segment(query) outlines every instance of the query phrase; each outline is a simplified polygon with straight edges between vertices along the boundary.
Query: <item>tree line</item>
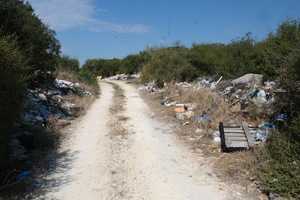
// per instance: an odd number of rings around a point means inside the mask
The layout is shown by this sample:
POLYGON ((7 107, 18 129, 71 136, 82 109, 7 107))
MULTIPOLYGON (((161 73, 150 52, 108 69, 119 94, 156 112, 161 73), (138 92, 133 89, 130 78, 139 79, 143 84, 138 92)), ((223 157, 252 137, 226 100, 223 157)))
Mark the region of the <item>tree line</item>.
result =
POLYGON ((169 47, 155 47, 148 48, 138 54, 133 55, 129 55, 123 59, 99 59, 87 60, 83 68, 91 71, 97 75, 108 76, 118 73, 123 73, 130 74, 136 72, 141 72, 141 82, 146 82, 155 81, 159 83, 175 81, 192 81, 199 76, 222 77, 226 79, 236 78, 248 73, 252 73, 263 74, 264 80, 274 80, 278 82, 280 87, 284 88, 287 92, 279 99, 277 99, 274 109, 274 113, 284 113, 288 115, 288 121, 284 129, 277 132, 272 135, 267 142, 263 154, 258 155, 257 160, 257 165, 262 165, 257 173, 264 188, 269 191, 282 195, 289 198, 300 198, 300 172, 299 168, 300 162, 300 51, 300 20, 290 19, 289 18, 279 24, 276 30, 267 34, 264 40, 256 42, 250 32, 241 37, 234 39, 229 44, 214 43, 192 44, 191 48, 187 48, 178 41, 169 47), (268 164, 265 166, 263 160, 268 160, 268 164))

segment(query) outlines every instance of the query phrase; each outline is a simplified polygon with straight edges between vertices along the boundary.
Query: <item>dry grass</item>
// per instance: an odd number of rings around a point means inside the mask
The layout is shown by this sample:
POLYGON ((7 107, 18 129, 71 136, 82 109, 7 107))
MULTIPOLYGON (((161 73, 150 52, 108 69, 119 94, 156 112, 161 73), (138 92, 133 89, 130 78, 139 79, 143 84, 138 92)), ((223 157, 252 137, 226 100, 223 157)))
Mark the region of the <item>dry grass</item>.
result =
POLYGON ((110 134, 111 135, 113 136, 126 135, 128 134, 128 130, 122 127, 115 127, 111 129, 110 134))
MULTIPOLYGON (((220 144, 213 144, 213 133, 218 130, 219 123, 222 122, 226 125, 241 125, 243 121, 249 122, 244 116, 236 113, 230 113, 228 104, 223 99, 223 98, 209 89, 205 88, 199 90, 191 88, 181 88, 175 85, 170 85, 165 93, 153 93, 141 92, 141 96, 152 109, 157 117, 166 123, 171 123, 176 124, 176 128, 173 133, 177 133, 180 139, 184 140, 191 150, 206 157, 212 164, 214 169, 220 176, 222 180, 236 183, 242 187, 246 188, 248 194, 250 192, 258 196, 258 193, 254 186, 250 188, 250 184, 249 180, 253 181, 256 178, 251 175, 251 171, 255 168, 255 157, 254 152, 250 151, 227 153, 221 153, 220 144), (159 104, 166 96, 181 103, 187 104, 191 103, 197 106, 193 109, 195 116, 191 124, 183 126, 181 122, 175 118, 175 114, 174 107, 166 107, 159 104), (203 114, 203 112, 210 116, 214 116, 215 120, 203 120, 200 122, 196 119, 203 114), (203 130, 200 134, 195 132, 196 128, 200 128, 203 130)), ((250 198, 253 199, 254 196, 250 198)))
POLYGON ((109 82, 107 82, 107 83, 112 85, 114 90, 114 102, 112 106, 109 110, 110 110, 111 118, 110 124, 109 124, 111 128, 110 135, 113 136, 118 136, 122 135, 123 136, 128 134, 129 132, 124 126, 124 124, 129 118, 123 115, 122 114, 124 110, 124 106, 123 106, 125 102, 125 98, 124 91, 121 87, 116 84, 109 82))
POLYGON ((120 121, 126 121, 130 118, 122 115, 118 115, 120 116, 116 116, 117 120, 120 121))

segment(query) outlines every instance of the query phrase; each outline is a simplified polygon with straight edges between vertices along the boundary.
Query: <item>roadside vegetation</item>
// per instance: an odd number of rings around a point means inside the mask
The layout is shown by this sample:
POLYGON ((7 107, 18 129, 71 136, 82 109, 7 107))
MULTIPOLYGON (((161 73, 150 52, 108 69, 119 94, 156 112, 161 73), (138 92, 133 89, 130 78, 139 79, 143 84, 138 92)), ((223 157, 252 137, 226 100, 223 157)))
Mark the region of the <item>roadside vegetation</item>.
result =
MULTIPOLYGON (((0 186, 4 178, 15 165, 10 158, 10 147, 17 122, 21 121, 24 110, 23 104, 26 100, 28 90, 49 82, 53 82, 55 78, 66 79, 73 82, 80 82, 97 96, 98 88, 96 76, 106 77, 120 73, 130 74, 141 73, 141 83, 155 81, 159 87, 166 83, 184 81, 192 81, 199 76, 222 77, 226 79, 233 79, 248 73, 262 74, 265 80, 276 80, 281 87, 287 91, 286 95, 277 100, 273 113, 284 113, 289 117, 286 126, 272 135, 253 161, 253 174, 257 175, 260 183, 265 190, 289 198, 300 199, 300 72, 300 20, 288 19, 280 23, 275 31, 270 33, 261 41, 255 41, 251 33, 247 33, 243 36, 233 39, 229 44, 212 43, 204 44, 193 44, 189 48, 176 41, 171 47, 151 47, 146 49, 138 54, 129 55, 122 59, 95 59, 87 60, 81 69, 78 60, 61 54, 59 41, 55 37, 55 33, 36 16, 33 9, 29 3, 22 0, 1 0, 0 5, 0 81, 1 85, 0 96, 0 186)), ((49 146, 44 144, 53 141, 45 132, 35 130, 35 142, 41 147, 49 146)))
MULTIPOLYGON (((193 81, 198 77, 212 77, 217 78, 223 75, 223 80, 237 78, 245 74, 250 73, 263 74, 263 81, 275 81, 287 92, 277 100, 273 109, 273 113, 284 113, 289 117, 286 126, 278 131, 269 138, 264 148, 254 155, 254 159, 250 159, 252 164, 248 164, 246 169, 257 176, 262 187, 265 191, 283 196, 289 198, 300 198, 300 172, 299 168, 300 160, 300 95, 300 59, 299 55, 300 49, 300 20, 295 20, 289 18, 279 24, 277 29, 273 32, 271 32, 261 41, 255 41, 251 33, 246 33, 244 36, 233 39, 229 44, 211 43, 205 44, 198 44, 194 43, 189 49, 178 41, 174 42, 173 46, 167 47, 151 47, 135 55, 130 55, 122 59, 99 59, 89 60, 84 64, 83 68, 89 70, 98 75, 106 77, 120 73, 130 74, 140 72, 142 84, 154 81, 160 88, 165 83, 185 81, 193 81)), ((264 116, 270 119, 276 116, 264 116)))
MULTIPOLYGON (((90 71, 80 69, 78 60, 70 57, 61 55, 60 50, 61 46, 59 42, 55 37, 55 31, 51 29, 46 25, 34 14, 34 10, 29 3, 22 0, 0 0, 0 81, 1 85, 0 98, 0 191, 9 185, 12 185, 15 181, 14 177, 23 170, 12 170, 17 169, 20 162, 12 159, 11 147, 13 140, 13 136, 18 129, 30 133, 30 143, 36 151, 46 152, 54 147, 58 140, 57 135, 53 134, 54 130, 49 116, 49 123, 39 128, 34 126, 28 127, 23 125, 23 115, 25 111, 25 106, 28 102, 28 95, 30 90, 35 90, 46 84, 54 84, 55 79, 58 78, 79 83, 87 89, 97 96, 98 92, 98 86, 96 76, 90 71)), ((86 104, 86 99, 78 93, 72 101, 81 101, 82 105, 86 104)))

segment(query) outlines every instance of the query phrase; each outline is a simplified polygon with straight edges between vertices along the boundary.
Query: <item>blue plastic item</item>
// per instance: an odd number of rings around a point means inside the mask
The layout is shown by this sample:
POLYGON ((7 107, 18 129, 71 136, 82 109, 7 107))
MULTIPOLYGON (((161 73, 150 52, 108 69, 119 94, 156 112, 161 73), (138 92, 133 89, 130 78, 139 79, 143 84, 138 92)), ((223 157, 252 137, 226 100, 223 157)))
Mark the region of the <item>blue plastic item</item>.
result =
POLYGON ((26 171, 24 172, 23 172, 16 177, 18 181, 19 180, 22 180, 29 176, 31 172, 30 171, 26 171))
POLYGON ((278 115, 276 120, 280 121, 284 121, 287 120, 287 115, 283 114, 280 114, 278 115))
POLYGON ((38 110, 43 116, 48 116, 52 113, 47 110, 43 108, 39 107, 38 110))
POLYGON ((203 117, 198 117, 198 119, 205 120, 213 120, 216 118, 213 116, 201 116, 203 117))

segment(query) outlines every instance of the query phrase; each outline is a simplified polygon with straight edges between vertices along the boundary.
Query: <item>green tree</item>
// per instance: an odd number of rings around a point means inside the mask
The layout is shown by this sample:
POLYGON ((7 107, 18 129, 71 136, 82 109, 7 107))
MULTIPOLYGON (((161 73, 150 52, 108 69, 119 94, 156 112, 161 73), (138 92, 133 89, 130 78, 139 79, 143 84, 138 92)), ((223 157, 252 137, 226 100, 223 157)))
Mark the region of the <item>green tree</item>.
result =
POLYGON ((13 127, 12 123, 20 118, 22 110, 22 103, 25 98, 26 84, 28 71, 28 67, 27 65, 28 61, 22 53, 18 46, 14 36, 2 36, 0 30, 0 83, 1 87, 0 94, 0 179, 3 175, 9 162, 9 145, 11 142, 11 135, 13 131, 13 127))
POLYGON ((146 61, 145 57, 145 53, 143 52, 139 53, 141 54, 130 55, 126 56, 123 60, 122 58, 121 65, 119 71, 121 73, 130 74, 137 73, 142 67, 142 66, 146 61))
POLYGON ((267 142, 265 150, 267 156, 263 159, 268 159, 267 165, 260 168, 258 173, 263 187, 272 192, 285 197, 299 199, 300 197, 300 172, 299 168, 300 158, 300 79, 300 59, 299 55, 300 49, 300 20, 295 20, 287 19, 279 25, 275 33, 270 33, 268 37, 264 42, 264 46, 265 50, 264 55, 269 66, 273 68, 277 75, 281 87, 288 91, 278 99, 276 108, 278 112, 284 113, 288 115, 288 120, 286 126, 273 134, 271 136, 267 142))
POLYGON ((182 81, 191 80, 197 76, 197 70, 192 66, 188 60, 188 49, 183 46, 174 46, 176 47, 158 48, 157 47, 149 48, 147 51, 149 58, 148 62, 144 65, 141 71, 142 73, 142 80, 146 82, 155 80, 161 82, 169 82, 173 80, 178 81, 182 81))
POLYGON ((64 55, 65 56, 59 57, 57 59, 57 69, 60 69, 69 71, 74 72, 78 72, 79 70, 80 65, 78 59, 72 58, 68 56, 64 55))
POLYGON ((189 59, 190 63, 198 70, 201 75, 214 75, 216 71, 216 70, 221 64, 221 57, 224 50, 225 45, 221 44, 197 44, 193 43, 191 50, 190 48, 189 59))
POLYGON ((34 10, 28 2, 24 3, 24 1, 20 0, 0 0, 0 25, 5 35, 9 35, 14 34, 15 37, 22 52, 29 60, 28 64, 30 67, 30 73, 33 74, 37 70, 46 71, 50 71, 54 70, 55 63, 56 59, 60 52, 60 46, 59 42, 55 37, 55 32, 49 28, 34 14, 34 10))

